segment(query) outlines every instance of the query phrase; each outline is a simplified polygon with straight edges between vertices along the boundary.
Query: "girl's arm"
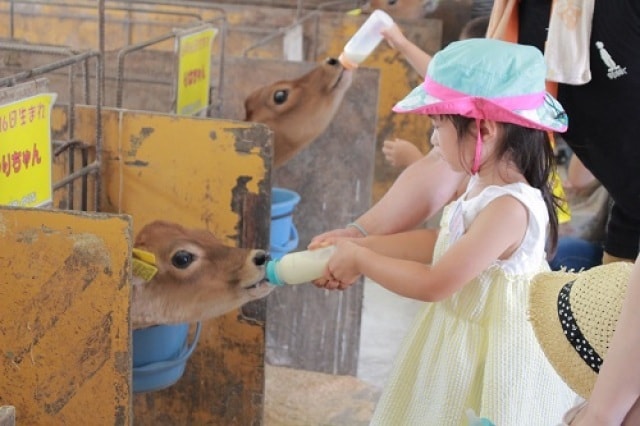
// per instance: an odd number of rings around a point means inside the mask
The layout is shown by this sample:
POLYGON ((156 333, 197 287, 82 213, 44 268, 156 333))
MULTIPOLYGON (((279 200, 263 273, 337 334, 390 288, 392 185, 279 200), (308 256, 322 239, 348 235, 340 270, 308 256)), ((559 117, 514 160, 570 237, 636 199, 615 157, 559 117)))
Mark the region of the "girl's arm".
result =
POLYGON ((435 243, 438 235, 438 231, 434 229, 420 229, 401 233, 388 235, 374 236, 353 240, 357 244, 384 256, 419 262, 426 264, 432 262, 435 243))
POLYGON ((526 231, 528 219, 528 210, 518 200, 510 196, 502 196, 489 203, 477 217, 466 232, 443 255, 432 267, 416 261, 389 257, 349 241, 341 241, 337 243, 337 249, 328 264, 328 269, 335 279, 344 283, 352 283, 361 273, 389 290, 402 296, 424 301, 438 301, 448 297, 460 289, 487 268, 498 259, 508 258, 519 245, 526 231))
POLYGON ((428 65, 432 57, 409 40, 405 36, 397 24, 394 25, 381 31, 381 33, 387 41, 391 47, 399 51, 406 59, 413 68, 419 73, 421 77, 425 77, 428 65))

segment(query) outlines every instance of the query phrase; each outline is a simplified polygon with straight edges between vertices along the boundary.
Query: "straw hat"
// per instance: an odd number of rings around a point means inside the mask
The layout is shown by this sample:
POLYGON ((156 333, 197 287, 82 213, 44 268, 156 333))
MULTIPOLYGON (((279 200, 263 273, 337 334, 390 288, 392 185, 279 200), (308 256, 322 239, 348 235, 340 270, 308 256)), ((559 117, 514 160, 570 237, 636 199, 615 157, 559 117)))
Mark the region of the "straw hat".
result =
POLYGON ((633 264, 628 262, 617 262, 598 266, 582 272, 555 272, 541 273, 534 277, 530 291, 529 306, 530 319, 537 339, 546 356, 561 378, 577 393, 583 398, 588 399, 605 356, 621 310, 631 270, 633 264))

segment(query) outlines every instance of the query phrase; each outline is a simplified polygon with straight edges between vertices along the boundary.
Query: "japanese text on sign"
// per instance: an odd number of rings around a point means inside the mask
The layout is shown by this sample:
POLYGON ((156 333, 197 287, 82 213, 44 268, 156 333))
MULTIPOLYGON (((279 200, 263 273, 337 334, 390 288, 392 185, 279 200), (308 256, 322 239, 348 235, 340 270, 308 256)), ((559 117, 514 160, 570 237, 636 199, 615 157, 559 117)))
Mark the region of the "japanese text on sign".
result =
POLYGON ((218 31, 212 27, 202 31, 178 37, 178 71, 176 113, 180 115, 192 115, 206 108, 209 102, 209 89, 211 62, 211 44, 218 31))
POLYGON ((0 205, 35 207, 51 202, 52 198, 52 159, 50 123, 51 119, 51 109, 55 101, 56 95, 52 93, 45 93, 0 106, 0 205))

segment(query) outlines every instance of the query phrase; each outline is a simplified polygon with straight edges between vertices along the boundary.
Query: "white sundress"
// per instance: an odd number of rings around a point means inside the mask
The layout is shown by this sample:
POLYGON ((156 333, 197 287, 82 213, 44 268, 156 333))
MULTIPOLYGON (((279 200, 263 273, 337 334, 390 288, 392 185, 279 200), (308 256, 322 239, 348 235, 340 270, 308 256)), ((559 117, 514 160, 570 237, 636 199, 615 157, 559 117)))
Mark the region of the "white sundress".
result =
POLYGON ((435 248, 434 263, 451 244, 450 222, 454 211, 460 208, 465 231, 483 207, 496 198, 508 194, 520 200, 529 210, 528 227, 522 244, 509 259, 497 261, 465 287, 444 301, 426 304, 417 317, 402 345, 372 420, 371 425, 397 426, 424 425, 445 426, 467 424, 466 410, 473 409, 478 416, 487 418, 498 426, 552 426, 558 424, 564 414, 573 404, 575 395, 554 371, 538 345, 527 315, 528 290, 532 276, 549 268, 545 258, 544 247, 548 214, 539 190, 522 183, 487 187, 477 196, 466 200, 466 193, 458 200, 445 207, 435 248))

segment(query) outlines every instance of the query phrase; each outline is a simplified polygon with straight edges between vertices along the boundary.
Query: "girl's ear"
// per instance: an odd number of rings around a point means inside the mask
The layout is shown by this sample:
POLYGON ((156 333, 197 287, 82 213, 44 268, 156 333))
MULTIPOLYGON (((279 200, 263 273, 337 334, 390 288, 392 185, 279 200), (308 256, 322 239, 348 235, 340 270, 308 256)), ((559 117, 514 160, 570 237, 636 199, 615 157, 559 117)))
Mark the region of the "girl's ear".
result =
POLYGON ((480 130, 482 135, 483 141, 487 142, 491 142, 495 141, 498 135, 499 127, 498 123, 496 121, 483 119, 480 124, 480 130))

